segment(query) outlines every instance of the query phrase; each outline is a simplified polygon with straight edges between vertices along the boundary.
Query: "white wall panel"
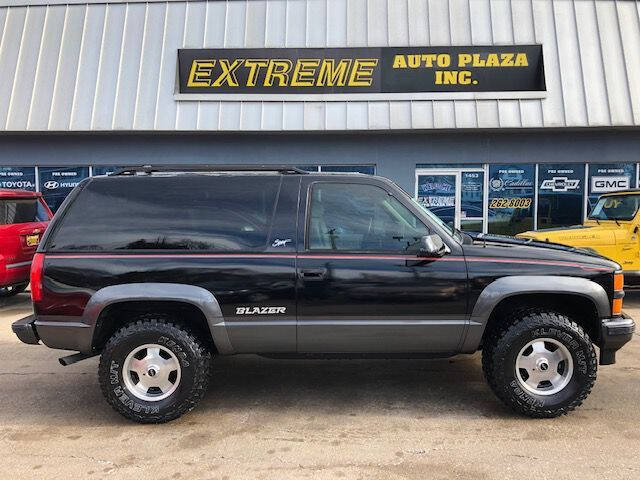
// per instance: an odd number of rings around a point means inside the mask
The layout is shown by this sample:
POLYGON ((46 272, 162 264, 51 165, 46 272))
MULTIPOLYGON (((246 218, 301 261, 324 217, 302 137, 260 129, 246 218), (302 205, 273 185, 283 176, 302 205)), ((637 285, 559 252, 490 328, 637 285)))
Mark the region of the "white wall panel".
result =
MULTIPOLYGON (((606 2, 598 1, 596 5, 596 14, 598 23, 604 68, 612 125, 627 125, 632 124, 633 120, 629 90, 629 86, 624 54, 622 46, 615 2, 606 2)), ((636 54, 639 52, 636 45, 636 54)))
POLYGON ((617 2, 618 14, 618 19, 624 52, 624 56, 627 73, 627 79, 630 93, 631 105, 633 112, 634 123, 640 126, 640 2, 629 2, 617 2))
POLYGON ((35 82, 35 76, 42 44, 43 28, 48 7, 38 6, 28 8, 22 37, 18 47, 19 51, 17 65, 10 100, 6 130, 26 130, 35 82))
POLYGON ((126 4, 106 5, 106 10, 104 30, 102 41, 102 53, 100 57, 96 89, 92 114, 91 129, 97 130, 110 129, 112 125, 118 79, 120 71, 120 61, 122 50, 122 44, 127 6, 126 4))
POLYGON ((145 24, 147 9, 146 4, 128 4, 126 13, 120 58, 120 62, 116 92, 112 128, 125 130, 133 128, 137 89, 140 70, 140 64, 142 52, 142 46, 144 31, 140 26, 145 24))
POLYGON ((599 39, 595 5, 592 0, 575 2, 574 6, 578 39, 581 54, 580 58, 583 75, 585 80, 583 84, 589 126, 604 126, 610 123, 610 117, 606 82, 604 74, 604 66, 602 60, 602 53, 599 39))
POLYGON ((48 7, 45 19, 44 30, 41 42, 41 49, 37 67, 27 126, 28 130, 47 130, 49 121, 49 114, 51 106, 57 68, 60 57, 60 50, 62 34, 67 10, 65 7, 48 7))
POLYGON ((634 1, 594 0, 260 0, 122 3, 76 5, 32 6, 9 7, 0 0, 0 72, 0 126, 8 131, 123 130, 243 131, 492 128, 520 128, 640 125, 640 6, 634 1), (545 99, 498 100, 347 101, 343 102, 178 101, 174 98, 178 48, 311 47, 434 45, 482 45, 543 43, 547 92, 545 99))
MULTIPOLYGON (((56 74, 53 86, 53 93, 47 128, 51 130, 65 130, 69 128, 74 95, 74 89, 78 68, 78 63, 83 32, 82 28, 68 28, 63 29, 62 37, 56 74)), ((75 5, 67 7, 65 22, 67 26, 76 25, 83 25, 87 7, 83 5, 75 5)))
POLYGON ((160 3, 158 4, 149 4, 146 10, 140 66, 140 72, 136 87, 136 105, 134 113, 134 130, 154 130, 156 104, 158 96, 158 84, 162 55, 162 48, 168 5, 160 3))

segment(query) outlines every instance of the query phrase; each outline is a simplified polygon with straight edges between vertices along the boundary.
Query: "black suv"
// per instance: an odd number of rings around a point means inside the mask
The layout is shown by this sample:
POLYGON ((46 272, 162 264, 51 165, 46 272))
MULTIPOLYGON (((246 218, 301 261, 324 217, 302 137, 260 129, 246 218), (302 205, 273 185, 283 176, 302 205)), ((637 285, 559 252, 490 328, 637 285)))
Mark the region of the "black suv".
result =
POLYGON ((600 348, 600 364, 615 363, 615 351, 631 339, 635 322, 622 314, 623 278, 618 264, 593 254, 568 247, 506 237, 465 233, 452 229, 386 178, 356 174, 309 174, 291 167, 255 166, 198 169, 154 168, 129 169, 112 176, 87 179, 74 190, 61 207, 44 236, 32 265, 31 285, 35 314, 13 324, 13 330, 23 342, 79 352, 59 360, 65 365, 100 353, 99 380, 107 401, 125 417, 140 422, 164 422, 178 417, 198 404, 208 388, 211 356, 250 353, 274 357, 443 357, 482 350, 483 370, 492 389, 503 402, 521 413, 535 417, 555 417, 578 407, 593 387, 597 368, 595 344, 600 348))

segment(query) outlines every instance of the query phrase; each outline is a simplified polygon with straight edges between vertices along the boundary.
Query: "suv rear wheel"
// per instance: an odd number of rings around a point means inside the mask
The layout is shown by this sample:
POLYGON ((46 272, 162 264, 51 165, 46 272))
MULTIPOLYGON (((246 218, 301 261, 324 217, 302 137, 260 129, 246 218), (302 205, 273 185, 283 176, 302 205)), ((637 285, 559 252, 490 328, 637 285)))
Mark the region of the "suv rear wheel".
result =
POLYGON ((485 342, 483 349, 483 370, 491 388, 504 403, 519 413, 536 418, 550 418, 565 414, 579 406, 590 392, 596 379, 597 363, 595 350, 589 337, 580 326, 564 315, 553 311, 529 310, 514 314, 506 325, 491 332, 485 342))
POLYGON ((140 423, 160 423, 170 421, 193 409, 203 397, 208 386, 210 372, 211 354, 208 348, 188 330, 174 323, 162 315, 149 315, 136 322, 121 328, 108 340, 101 357, 99 369, 99 380, 105 398, 114 409, 125 417, 140 423))

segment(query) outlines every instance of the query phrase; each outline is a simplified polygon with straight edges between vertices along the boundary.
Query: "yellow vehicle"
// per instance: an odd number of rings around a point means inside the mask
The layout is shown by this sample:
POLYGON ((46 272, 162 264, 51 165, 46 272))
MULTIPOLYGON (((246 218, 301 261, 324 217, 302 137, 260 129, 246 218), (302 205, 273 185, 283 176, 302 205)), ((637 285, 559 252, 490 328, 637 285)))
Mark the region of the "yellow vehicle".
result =
POLYGON ((632 285, 640 285, 640 215, 639 211, 640 203, 640 190, 629 190, 604 194, 600 197, 583 225, 560 228, 545 229, 520 233, 517 237, 562 244, 590 250, 613 260, 622 266, 625 277, 625 283, 632 285))

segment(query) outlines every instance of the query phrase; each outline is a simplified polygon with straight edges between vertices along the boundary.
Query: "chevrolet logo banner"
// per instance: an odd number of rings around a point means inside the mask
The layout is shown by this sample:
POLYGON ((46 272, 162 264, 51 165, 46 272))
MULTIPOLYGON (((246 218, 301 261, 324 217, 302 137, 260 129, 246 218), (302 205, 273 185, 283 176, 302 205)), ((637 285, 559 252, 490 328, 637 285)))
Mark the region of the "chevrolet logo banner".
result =
POLYGON ((406 47, 301 49, 293 48, 269 49, 178 49, 179 77, 179 93, 205 95, 258 94, 262 97, 286 94, 389 94, 427 92, 537 92, 545 90, 544 70, 541 45, 515 45, 507 46, 406 47))

